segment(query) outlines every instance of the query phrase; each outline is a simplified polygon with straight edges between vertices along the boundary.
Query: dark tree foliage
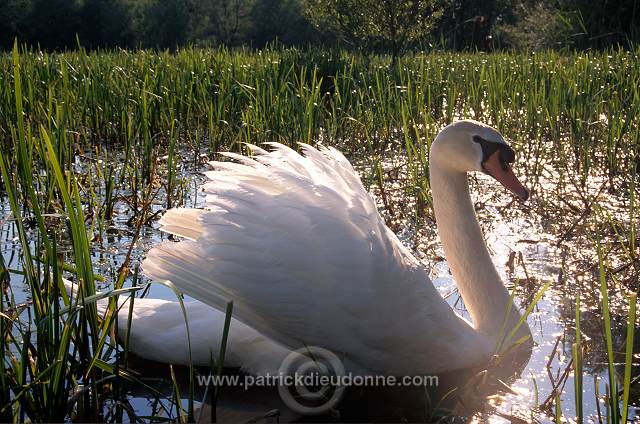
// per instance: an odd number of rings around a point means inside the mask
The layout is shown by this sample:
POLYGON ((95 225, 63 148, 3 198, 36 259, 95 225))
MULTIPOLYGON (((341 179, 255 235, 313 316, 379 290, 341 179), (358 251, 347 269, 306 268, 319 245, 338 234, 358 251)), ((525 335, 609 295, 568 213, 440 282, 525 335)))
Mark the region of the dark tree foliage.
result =
POLYGON ((22 39, 25 38, 25 30, 26 23, 24 19, 25 12, 29 13, 30 1, 28 0, 0 0, 0 48, 5 48, 11 46, 13 42, 13 37, 17 36, 22 39))
POLYGON ((70 0, 32 0, 31 7, 31 13, 27 16, 26 21, 28 27, 27 31, 31 39, 45 49, 66 48, 70 48, 77 45, 76 36, 81 30, 81 22, 80 15, 81 5, 78 1, 70 0))
POLYGON ((456 50, 472 49, 489 50, 495 48, 500 41, 494 39, 496 26, 507 23, 512 23, 514 18, 513 12, 515 0, 450 0, 445 3, 443 17, 440 21, 435 31, 438 40, 446 47, 456 50))
POLYGON ((307 12, 312 21, 320 28, 324 28, 334 33, 346 42, 351 44, 360 49, 380 48, 390 51, 394 62, 397 56, 408 47, 418 45, 427 40, 433 25, 440 15, 436 1, 425 0, 307 0, 307 12))
POLYGON ((640 42, 640 0, 562 0, 548 1, 526 0, 514 4, 510 20, 497 26, 496 31, 504 46, 531 49, 553 48, 557 49, 568 48, 586 49, 593 48, 605 48, 612 45, 619 45, 628 47, 640 42))
POLYGON ((251 11, 255 3, 250 0, 210 0, 201 5, 201 15, 203 19, 200 26, 203 31, 201 31, 199 38, 214 44, 222 44, 232 46, 244 43, 248 41, 246 36, 252 25, 251 16, 251 11))
POLYGON ((196 20, 198 16, 195 12, 195 2, 188 0, 154 0, 149 3, 142 14, 141 27, 141 45, 162 48, 175 48, 185 44, 190 41, 193 28, 192 23, 196 20))
POLYGON ((636 42, 640 41, 640 2, 636 0, 623 0, 619 1, 601 0, 570 0, 559 2, 558 9, 563 16, 583 31, 583 36, 576 41, 576 47, 583 48, 593 47, 598 48, 605 47, 615 43, 636 42))
POLYGON ((104 47, 129 46, 133 38, 130 15, 127 4, 120 0, 86 0, 79 13, 80 17, 80 32, 79 37, 83 46, 91 48, 104 47))
POLYGON ((276 40, 283 45, 340 44, 366 51, 387 51, 394 57, 407 49, 436 47, 460 50, 575 48, 579 49, 604 48, 613 45, 630 46, 640 41, 640 0, 311 0, 0 0, 0 49, 10 49, 16 36, 20 42, 50 50, 76 47, 79 39, 83 47, 92 48, 134 47, 174 48, 186 45, 247 45, 259 47, 276 40))
POLYGON ((298 0, 262 0, 254 3, 251 13, 253 20, 253 24, 250 31, 250 38, 253 44, 259 47, 271 42, 277 41, 286 45, 297 45, 321 42, 322 40, 320 32, 316 30, 303 13, 303 4, 298 0))

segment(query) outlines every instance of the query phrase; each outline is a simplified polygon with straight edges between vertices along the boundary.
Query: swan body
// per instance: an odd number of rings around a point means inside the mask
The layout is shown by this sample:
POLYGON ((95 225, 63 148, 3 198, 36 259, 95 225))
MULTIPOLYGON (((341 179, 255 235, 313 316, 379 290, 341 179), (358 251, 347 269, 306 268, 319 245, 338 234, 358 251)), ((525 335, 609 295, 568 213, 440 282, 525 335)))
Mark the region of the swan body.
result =
MULTIPOLYGON (((301 144, 302 155, 278 143, 269 152, 251 145, 252 158, 226 152, 236 162, 211 162, 214 170, 205 174, 211 179, 203 187, 206 197, 205 209, 171 209, 161 219, 162 230, 184 238, 181 242, 165 242, 151 249, 143 263, 143 272, 153 280, 167 280, 198 301, 186 301, 191 337, 192 358, 195 364, 208 365, 220 348, 226 303, 234 302, 225 364, 256 373, 275 372, 291 350, 307 345, 321 346, 339 355, 352 371, 404 375, 438 373, 482 364, 490 358, 500 337, 516 327, 520 316, 491 261, 469 195, 466 172, 488 172, 523 199, 529 195, 509 169, 514 155, 500 134, 491 127, 467 119, 444 128, 432 144, 430 155, 430 178, 438 230, 449 264, 473 323, 461 318, 440 296, 420 263, 384 223, 373 200, 346 158, 335 149, 301 144)), ((188 352, 184 320, 178 303, 155 299, 135 299, 129 348, 143 357, 166 362, 188 363, 188 352)), ((123 331, 127 327, 128 302, 124 299, 118 323, 123 331)), ((531 335, 525 323, 516 333, 514 341, 531 335)))

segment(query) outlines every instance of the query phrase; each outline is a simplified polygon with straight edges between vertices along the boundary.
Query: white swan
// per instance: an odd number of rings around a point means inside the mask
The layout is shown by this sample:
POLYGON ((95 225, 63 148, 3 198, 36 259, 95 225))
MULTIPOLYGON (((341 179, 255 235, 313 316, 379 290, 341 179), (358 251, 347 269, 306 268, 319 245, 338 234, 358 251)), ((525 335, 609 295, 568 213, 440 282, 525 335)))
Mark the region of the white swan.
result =
MULTIPOLYGON (((520 316, 490 259, 469 195, 467 172, 479 171, 489 173, 523 200, 529 195, 509 168, 515 154, 495 129, 467 119, 450 125, 440 132, 430 149, 430 180, 438 231, 452 272, 474 325, 458 316, 436 291, 422 266, 387 227, 351 165, 338 150, 301 145, 305 157, 280 144, 273 144, 271 153, 251 145, 254 158, 229 153, 225 154, 238 162, 211 162, 215 170, 207 173, 211 181, 204 185, 207 209, 170 209, 161 220, 162 230, 188 239, 180 242, 164 242, 150 251, 142 266, 146 275, 155 280, 169 280, 185 293, 203 302, 187 302, 192 344, 192 358, 196 364, 208 365, 220 347, 226 303, 234 301, 234 317, 230 328, 226 364, 257 373, 275 372, 289 351, 308 344, 324 347, 346 358, 351 368, 387 374, 412 375, 442 372, 482 364, 493 355, 497 340, 516 326, 520 316)), ((135 299, 129 348, 142 357, 167 362, 188 363, 187 340, 179 303, 155 299, 135 299)), ((119 323, 121 336, 127 326, 128 306, 120 309, 119 323)), ((518 340, 531 334, 525 323, 512 340, 518 340)))

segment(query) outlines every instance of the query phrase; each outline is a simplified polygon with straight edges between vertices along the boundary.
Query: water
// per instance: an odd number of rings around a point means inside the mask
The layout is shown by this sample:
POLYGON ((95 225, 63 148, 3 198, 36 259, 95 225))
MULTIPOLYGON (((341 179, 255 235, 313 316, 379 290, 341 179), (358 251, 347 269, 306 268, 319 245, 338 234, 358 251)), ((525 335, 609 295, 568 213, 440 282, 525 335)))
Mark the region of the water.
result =
MULTIPOLYGON (((472 422, 552 421, 554 388, 559 391, 564 417, 575 417, 573 374, 571 370, 571 346, 574 341, 576 293, 580 292, 582 299, 582 329, 586 348, 584 353, 583 402, 585 414, 593 422, 597 422, 598 408, 604 416, 607 375, 605 348, 597 287, 597 268, 593 270, 594 248, 579 232, 566 238, 566 229, 574 225, 575 218, 570 215, 554 215, 534 196, 528 205, 518 204, 495 182, 482 174, 471 179, 473 198, 494 263, 510 289, 515 287, 517 304, 525 307, 544 283, 553 282, 528 319, 536 345, 523 366, 505 365, 489 370, 489 377, 478 380, 477 370, 442 377, 442 386, 432 396, 443 396, 450 387, 462 387, 455 395, 448 398, 434 414, 452 422, 459 416, 473 417, 472 422), (477 390, 469 390, 469 380, 477 390)), ((402 240, 424 264, 438 290, 461 315, 468 317, 450 274, 432 222, 428 219, 415 219, 415 199, 407 195, 406 175, 397 160, 389 160, 384 169, 397 169, 384 184, 395 214, 383 212, 402 240)), ((350 391, 340 406, 338 415, 323 416, 321 420, 433 420, 424 406, 424 392, 368 390, 360 392, 350 391)), ((233 389, 221 392, 218 402, 218 419, 232 421, 253 419, 289 421, 302 419, 286 410, 275 390, 253 388, 250 392, 233 389)), ((134 233, 129 222, 131 208, 124 202, 117 202, 113 220, 105 230, 102 239, 95 239, 92 252, 96 271, 112 282, 132 242, 134 233)), ((138 387, 130 387, 129 401, 139 416, 166 416, 176 412, 171 405, 171 384, 167 367, 134 357, 129 367, 141 372, 144 381, 160 390, 167 398, 161 399, 138 387)), ((20 270, 19 242, 5 199, 1 199, 0 222, 0 249, 6 268, 20 270)), ((624 352, 626 313, 623 289, 611 287, 611 297, 614 328, 614 352, 624 352)), ((178 178, 186 189, 185 206, 200 206, 203 200, 197 189, 204 179, 198 172, 204 168, 201 162, 191 166, 183 164, 178 178)), ((142 232, 132 251, 133 263, 137 263, 154 244, 165 238, 154 221, 142 227, 142 232)), ((11 288, 16 304, 28 305, 30 296, 17 273, 11 273, 11 288)), ((602 201, 611 214, 625 214, 624 196, 607 193, 602 201)), ((551 172, 541 177, 537 190, 541 198, 548 199, 558 176, 551 172)), ((163 285, 152 285, 146 296, 173 299, 175 295, 163 285)), ((164 198, 161 190, 152 207, 152 212, 163 212, 164 198)), ((594 194, 603 180, 592 177, 585 191, 594 194)), ((637 381, 639 373, 637 334, 633 375, 637 381)), ((565 202, 576 201, 580 196, 567 189, 565 202)), ((637 383, 630 402, 637 406, 640 402, 637 383)), ((379 189, 373 184, 370 190, 382 207, 379 189)), ((177 366, 178 379, 184 385, 186 372, 177 366)), ((632 406, 629 416, 638 418, 640 408, 632 406)), ((367 165, 361 169, 364 180, 368 182, 367 165)), ((26 308, 20 315, 23 320, 30 319, 26 308)), ((615 371, 622 377, 623 365, 618 364, 615 371)), ((78 164, 79 172, 91 165, 78 164)), ((613 266, 621 260, 611 256, 613 266)), ((200 391, 195 396, 200 400, 204 394, 200 391)), ((109 289, 108 282, 100 288, 109 289)))

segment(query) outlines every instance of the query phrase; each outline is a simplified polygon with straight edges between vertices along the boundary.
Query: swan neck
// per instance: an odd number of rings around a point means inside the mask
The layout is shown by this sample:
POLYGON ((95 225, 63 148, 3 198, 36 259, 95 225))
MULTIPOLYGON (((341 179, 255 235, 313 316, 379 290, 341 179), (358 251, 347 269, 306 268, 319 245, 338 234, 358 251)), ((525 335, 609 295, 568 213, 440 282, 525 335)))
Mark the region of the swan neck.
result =
MULTIPOLYGON (((493 264, 485 243, 470 196, 466 173, 444 169, 431 161, 430 172, 432 193, 438 231, 451 272, 456 281, 460 293, 473 321, 474 326, 477 331, 495 341, 500 334, 508 334, 520 319, 520 315, 493 264), (504 323, 505 329, 501 332, 504 323)), ((529 331, 525 324, 515 339, 529 331)))

